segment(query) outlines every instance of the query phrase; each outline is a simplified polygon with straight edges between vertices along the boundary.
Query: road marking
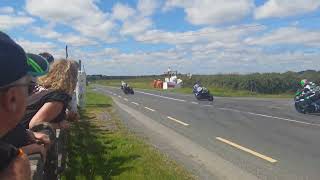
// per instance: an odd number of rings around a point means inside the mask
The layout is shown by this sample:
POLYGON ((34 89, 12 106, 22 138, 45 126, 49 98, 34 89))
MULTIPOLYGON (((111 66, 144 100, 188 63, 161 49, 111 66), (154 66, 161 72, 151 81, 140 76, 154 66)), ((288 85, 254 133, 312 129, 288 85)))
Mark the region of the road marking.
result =
POLYGON ((148 107, 144 107, 144 108, 153 112, 155 111, 155 110, 148 107))
POLYGON ((275 163, 278 161, 274 159, 265 155, 259 153, 244 147, 230 141, 222 138, 220 137, 216 137, 216 139, 229 145, 246 152, 260 158, 265 160, 271 163, 275 163))
POLYGON ((316 126, 320 126, 320 124, 310 123, 301 121, 295 120, 284 118, 273 116, 261 114, 249 112, 246 112, 249 114, 259 116, 266 117, 270 118, 277 119, 285 121, 298 123, 307 125, 316 126))
POLYGON ((200 104, 197 102, 190 102, 193 104, 200 104))
POLYGON ((241 113, 245 113, 257 116, 265 117, 269 118, 276 119, 284 121, 296 123, 301 124, 307 125, 320 127, 320 124, 314 123, 310 123, 296 120, 285 118, 273 116, 262 114, 250 112, 239 111, 239 110, 227 108, 219 108, 217 109, 232 111, 241 113))
POLYGON ((147 95, 158 97, 162 98, 167 99, 173 100, 181 102, 186 102, 186 101, 182 99, 178 99, 164 96, 153 94, 140 91, 136 91, 136 92, 141 93, 147 95))
POLYGON ((119 95, 118 97, 121 98, 123 98, 119 95))
POLYGON ((237 112, 241 112, 241 111, 233 109, 227 108, 219 108, 217 109, 224 110, 237 112))
POLYGON ((167 117, 167 118, 181 124, 185 126, 189 126, 189 124, 183 122, 172 117, 168 116, 167 117))
POLYGON ((139 104, 135 102, 131 102, 131 103, 136 105, 139 106, 139 104))
POLYGON ((212 105, 203 105, 203 107, 212 107, 212 105))
POLYGON ((128 101, 128 99, 126 98, 123 99, 126 101, 128 101))

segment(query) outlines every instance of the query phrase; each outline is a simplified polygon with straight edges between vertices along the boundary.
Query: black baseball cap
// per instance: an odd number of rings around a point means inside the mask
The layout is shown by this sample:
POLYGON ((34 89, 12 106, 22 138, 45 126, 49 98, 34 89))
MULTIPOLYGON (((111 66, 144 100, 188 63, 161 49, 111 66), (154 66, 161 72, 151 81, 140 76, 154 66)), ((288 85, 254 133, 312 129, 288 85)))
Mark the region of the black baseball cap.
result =
POLYGON ((30 53, 27 53, 27 58, 28 70, 31 75, 35 77, 44 75, 48 73, 49 69, 49 64, 47 60, 43 57, 39 55, 30 53))
POLYGON ((27 59, 25 52, 21 46, 16 43, 6 34, 0 31, 0 87, 7 85, 21 78, 26 75, 27 75, 28 72, 27 59))

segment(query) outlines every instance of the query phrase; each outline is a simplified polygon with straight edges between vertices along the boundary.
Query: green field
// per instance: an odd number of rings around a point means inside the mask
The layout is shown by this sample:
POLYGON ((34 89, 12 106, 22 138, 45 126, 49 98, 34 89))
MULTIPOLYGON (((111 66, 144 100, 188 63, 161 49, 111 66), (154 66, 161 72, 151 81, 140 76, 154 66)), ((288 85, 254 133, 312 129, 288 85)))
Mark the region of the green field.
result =
POLYGON ((68 167, 64 173, 62 179, 77 179, 81 180, 88 179, 88 180, 95 179, 99 180, 110 179, 122 179, 124 180, 137 179, 141 180, 146 179, 164 180, 169 179, 194 179, 194 177, 183 168, 148 144, 128 131, 122 124, 113 107, 112 99, 106 96, 89 91, 87 94, 87 106, 85 110, 81 112, 81 120, 73 124, 70 133, 68 140, 69 141, 68 148, 69 156, 68 167))
MULTIPOLYGON (((294 97, 294 94, 289 93, 285 94, 261 94, 243 90, 234 90, 225 88, 213 87, 207 87, 214 96, 225 97, 251 97, 272 98, 290 98, 294 97)), ((134 88, 145 89, 149 89, 161 91, 165 91, 179 93, 188 94, 192 94, 192 88, 184 87, 185 88, 173 89, 165 90, 153 88, 152 83, 153 79, 151 78, 138 78, 136 79, 129 79, 123 80, 127 83, 134 88)), ((93 82, 95 83, 108 86, 120 87, 121 83, 120 84, 121 80, 98 80, 93 82)))

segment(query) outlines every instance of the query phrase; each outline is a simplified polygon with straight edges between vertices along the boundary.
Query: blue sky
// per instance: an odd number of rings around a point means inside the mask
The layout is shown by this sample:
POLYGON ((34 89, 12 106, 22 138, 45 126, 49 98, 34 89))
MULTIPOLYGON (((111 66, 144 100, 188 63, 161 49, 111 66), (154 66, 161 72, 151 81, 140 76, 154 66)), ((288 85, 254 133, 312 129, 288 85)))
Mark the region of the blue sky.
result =
POLYGON ((69 50, 69 57, 76 60, 83 60, 86 70, 90 74, 121 75, 133 75, 160 74, 170 67, 184 73, 202 74, 233 73, 271 72, 298 71, 308 69, 320 70, 320 0, 185 0, 67 0, 14 0, 0 0, 0 29, 8 34, 20 44, 26 51, 36 53, 47 51, 53 54, 57 58, 64 58, 64 48, 67 43, 69 50))

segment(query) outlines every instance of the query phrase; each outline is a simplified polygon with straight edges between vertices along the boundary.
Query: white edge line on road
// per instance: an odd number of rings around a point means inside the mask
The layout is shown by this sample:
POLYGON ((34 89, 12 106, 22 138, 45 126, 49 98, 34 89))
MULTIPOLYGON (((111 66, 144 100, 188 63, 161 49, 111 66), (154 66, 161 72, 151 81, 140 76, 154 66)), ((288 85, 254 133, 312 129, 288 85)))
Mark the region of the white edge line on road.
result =
POLYGON ((197 102, 193 102, 195 101, 191 102, 193 104, 200 104, 197 102))
POLYGON ((131 102, 131 103, 136 105, 139 106, 139 104, 135 102, 131 102))
POLYGON ((153 94, 140 91, 136 91, 136 92, 141 93, 147 95, 158 97, 166 99, 175 100, 175 101, 186 102, 186 101, 182 99, 178 99, 164 96, 153 94))
POLYGON ((320 124, 312 123, 305 122, 291 119, 278 117, 274 116, 266 115, 257 113, 249 112, 240 111, 235 109, 225 108, 219 108, 217 109, 232 111, 236 112, 245 113, 257 116, 265 117, 269 118, 276 119, 284 121, 297 123, 307 125, 313 126, 317 126, 320 127, 320 124))
POLYGON ((128 99, 126 98, 123 99, 126 101, 128 101, 128 99))
POLYGON ((148 107, 144 107, 144 108, 153 112, 155 111, 155 110, 148 107))
POLYGON ((320 126, 320 124, 310 123, 301 121, 295 120, 284 118, 273 116, 261 114, 250 112, 246 112, 249 114, 259 116, 266 117, 270 118, 277 119, 285 121, 298 123, 307 125, 316 126, 320 126))
POLYGON ((220 137, 216 137, 216 139, 220 141, 236 148, 246 152, 257 157, 258 157, 271 163, 275 163, 278 161, 274 159, 265 155, 261 154, 250 149, 249 149, 237 144, 225 139, 220 137))
POLYGON ((183 122, 172 117, 168 116, 167 117, 167 118, 181 124, 185 126, 189 126, 189 124, 183 122))

